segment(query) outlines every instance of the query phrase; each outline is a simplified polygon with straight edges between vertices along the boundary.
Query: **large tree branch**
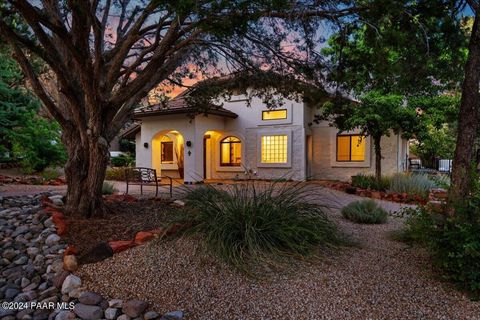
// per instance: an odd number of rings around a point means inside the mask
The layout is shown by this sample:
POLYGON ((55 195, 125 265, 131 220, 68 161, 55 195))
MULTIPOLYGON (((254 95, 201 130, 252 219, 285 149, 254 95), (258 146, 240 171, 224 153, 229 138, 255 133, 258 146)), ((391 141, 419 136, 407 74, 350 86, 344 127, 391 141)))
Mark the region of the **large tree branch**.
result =
POLYGON ((169 75, 173 73, 178 66, 182 64, 183 60, 188 56, 189 49, 185 47, 176 52, 176 54, 166 61, 162 65, 152 77, 148 81, 143 83, 143 86, 128 98, 117 111, 110 113, 108 120, 111 125, 111 127, 109 135, 113 137, 117 134, 119 130, 131 113, 138 102, 145 96, 159 83, 166 79, 169 75))
POLYGON ((125 58, 128 54, 131 48, 140 38, 138 31, 140 30, 147 19, 154 10, 156 6, 154 1, 153 1, 145 8, 140 16, 131 28, 125 35, 126 36, 117 39, 115 47, 104 54, 104 59, 109 65, 109 70, 107 74, 106 81, 106 90, 111 90, 116 83, 117 79, 125 58))

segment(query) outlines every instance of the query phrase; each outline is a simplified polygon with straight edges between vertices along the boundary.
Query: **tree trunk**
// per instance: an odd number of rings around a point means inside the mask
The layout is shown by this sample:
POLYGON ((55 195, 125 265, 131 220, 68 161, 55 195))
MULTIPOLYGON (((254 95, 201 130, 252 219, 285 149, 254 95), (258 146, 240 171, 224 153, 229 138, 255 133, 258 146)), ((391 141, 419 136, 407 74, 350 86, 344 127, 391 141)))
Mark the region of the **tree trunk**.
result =
POLYGON ((453 161, 452 180, 449 196, 449 202, 462 201, 467 196, 470 191, 472 183, 472 171, 474 160, 474 152, 473 148, 477 135, 479 116, 479 112, 480 96, 479 91, 480 69, 480 46, 479 13, 476 14, 469 45, 469 51, 465 69, 465 78, 462 87, 462 94, 458 122, 457 142, 453 161))
POLYGON ((104 138, 94 138, 90 136, 84 142, 75 134, 64 132, 63 138, 68 154, 68 160, 65 167, 65 173, 68 186, 67 191, 66 205, 65 207, 67 215, 74 215, 87 217, 100 216, 105 213, 105 208, 102 199, 102 187, 109 158, 108 151, 108 144, 104 138))
POLYGON ((381 178, 381 162, 382 158, 381 151, 381 136, 377 136, 379 137, 373 137, 375 157, 375 176, 378 182, 380 182, 381 178))

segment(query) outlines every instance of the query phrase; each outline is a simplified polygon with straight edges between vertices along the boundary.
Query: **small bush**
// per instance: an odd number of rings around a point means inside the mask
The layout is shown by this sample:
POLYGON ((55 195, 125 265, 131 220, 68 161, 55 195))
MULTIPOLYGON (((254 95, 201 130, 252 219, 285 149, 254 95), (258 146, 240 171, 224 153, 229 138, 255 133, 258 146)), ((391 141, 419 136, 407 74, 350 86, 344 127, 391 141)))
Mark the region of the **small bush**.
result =
POLYGON ((352 186, 359 188, 366 189, 382 191, 384 191, 389 188, 390 182, 390 178, 388 177, 381 177, 380 182, 376 179, 374 175, 358 174, 360 175, 352 176, 352 186))
POLYGON ((115 188, 113 184, 107 182, 103 182, 102 190, 102 194, 105 195, 110 195, 118 191, 119 190, 115 188))
POLYGON ((354 222, 360 223, 371 224, 379 224, 387 222, 388 213, 374 201, 369 199, 365 200, 357 201, 353 202, 344 207, 341 211, 343 217, 354 222))
POLYGON ((176 221, 192 225, 192 231, 203 235, 207 245, 218 257, 239 269, 248 272, 266 265, 270 268, 283 257, 298 257, 302 258, 311 256, 316 248, 320 247, 329 248, 343 243, 344 239, 333 222, 329 220, 320 206, 305 202, 306 191, 303 185, 271 183, 260 187, 253 182, 247 182, 230 186, 228 191, 217 189, 211 186, 204 186, 191 191, 186 197, 186 206, 176 221))
POLYGON ((135 164, 135 160, 132 156, 128 155, 119 155, 121 156, 113 157, 110 159, 112 166, 117 167, 121 167, 132 166, 135 164))
POLYGON ((444 189, 448 189, 450 187, 451 181, 450 176, 449 176, 446 174, 439 174, 437 175, 429 176, 430 180, 432 180, 435 185, 439 187, 444 189))
POLYGON ((415 195, 419 196, 423 198, 427 198, 430 192, 430 190, 436 187, 435 183, 426 175, 422 174, 395 174, 391 179, 390 185, 388 189, 390 192, 401 193, 406 193, 411 196, 415 195))
POLYGON ((121 167, 110 167, 112 168, 107 168, 106 172, 106 176, 105 178, 106 180, 125 181, 125 168, 121 167))
POLYGON ((406 228, 402 233, 401 240, 420 244, 427 247, 433 256, 435 264, 443 270, 446 278, 456 283, 461 287, 476 293, 480 295, 480 221, 478 217, 480 216, 480 206, 471 203, 466 205, 454 208, 456 212, 452 218, 445 214, 432 212, 425 207, 419 208, 416 214, 411 216, 406 223, 406 228))
POLYGON ((61 175, 61 173, 57 170, 50 168, 45 168, 41 173, 42 178, 48 181, 49 180, 54 180, 60 177, 61 175))

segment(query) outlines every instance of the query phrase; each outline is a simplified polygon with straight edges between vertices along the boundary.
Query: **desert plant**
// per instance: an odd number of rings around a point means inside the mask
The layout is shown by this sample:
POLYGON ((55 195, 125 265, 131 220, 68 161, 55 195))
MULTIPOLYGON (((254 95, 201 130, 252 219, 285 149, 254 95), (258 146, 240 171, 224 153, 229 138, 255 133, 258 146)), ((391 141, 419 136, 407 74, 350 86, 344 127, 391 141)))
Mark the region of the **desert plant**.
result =
POLYGON ((343 217, 354 222, 360 223, 371 224, 377 224, 386 223, 388 215, 387 211, 382 208, 373 200, 368 199, 366 200, 356 201, 351 203, 344 207, 341 211, 343 217))
POLYGON ((423 198, 427 198, 431 189, 436 187, 436 185, 427 175, 421 174, 396 174, 392 176, 389 188, 387 189, 391 192, 400 193, 405 193, 409 195, 415 195, 419 196, 423 198))
POLYGON ((112 183, 106 182, 104 180, 102 187, 102 194, 105 195, 110 195, 118 191, 112 183))
POLYGON ((384 191, 389 188, 390 182, 390 178, 385 176, 381 177, 380 181, 376 179, 377 178, 373 175, 361 174, 353 176, 352 177, 352 186, 359 188, 366 189, 376 190, 380 191, 384 191))
POLYGON ((342 244, 345 240, 333 222, 329 220, 320 206, 314 204, 306 203, 304 198, 308 192, 303 184, 273 183, 257 185, 258 182, 246 182, 229 186, 227 190, 220 190, 212 186, 204 186, 189 192, 186 198, 186 207, 176 221, 192 225, 191 231, 203 235, 207 245, 218 257, 239 269, 248 272, 266 265, 271 267, 286 257, 298 257, 302 258, 312 256, 316 247, 330 248, 342 244))

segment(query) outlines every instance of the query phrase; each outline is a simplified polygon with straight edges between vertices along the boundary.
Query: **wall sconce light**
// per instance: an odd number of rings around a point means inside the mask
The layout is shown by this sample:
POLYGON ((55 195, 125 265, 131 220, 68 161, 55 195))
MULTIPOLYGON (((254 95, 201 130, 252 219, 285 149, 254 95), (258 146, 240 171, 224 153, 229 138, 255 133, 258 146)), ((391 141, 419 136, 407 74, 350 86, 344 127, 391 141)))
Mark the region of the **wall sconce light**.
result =
POLYGON ((187 147, 191 147, 192 146, 192 142, 190 141, 186 141, 186 145, 187 147))
POLYGON ((146 142, 142 145, 146 148, 150 147, 149 146, 148 142, 146 142))

